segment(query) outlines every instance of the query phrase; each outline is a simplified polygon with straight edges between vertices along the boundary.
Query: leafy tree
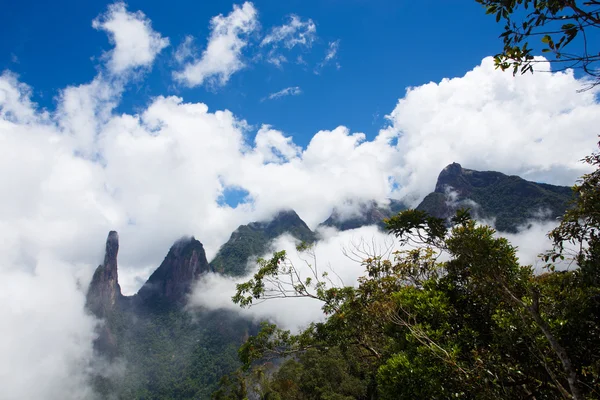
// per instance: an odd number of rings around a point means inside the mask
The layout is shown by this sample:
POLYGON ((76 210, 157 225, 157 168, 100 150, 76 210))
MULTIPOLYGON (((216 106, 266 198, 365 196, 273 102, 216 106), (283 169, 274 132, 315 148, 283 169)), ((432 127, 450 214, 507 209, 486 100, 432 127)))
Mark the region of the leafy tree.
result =
POLYGON ((600 57, 598 49, 589 47, 589 31, 600 26, 600 1, 592 0, 475 0, 486 8, 487 14, 494 14, 497 22, 504 21, 504 31, 501 35, 504 46, 503 51, 495 56, 495 65, 503 70, 512 68, 514 73, 532 72, 535 65, 541 61, 535 59, 528 41, 539 38, 544 47, 542 51, 552 64, 560 65, 559 69, 574 68, 580 69, 594 78, 593 86, 600 84, 600 70, 596 67, 600 57))
POLYGON ((564 244, 576 245, 577 250, 572 259, 580 268, 582 273, 590 285, 600 285, 600 151, 586 157, 583 161, 596 168, 594 172, 584 175, 572 189, 577 195, 575 203, 565 214, 560 225, 549 234, 554 244, 554 249, 545 255, 545 261, 555 261, 559 258, 564 259, 567 249, 564 244))
MULTIPOLYGON (((479 399, 564 398, 582 399, 597 396, 599 388, 600 354, 593 349, 600 349, 599 292, 597 283, 581 268, 570 271, 554 271, 535 276, 531 267, 519 265, 514 247, 505 239, 496 236, 492 228, 476 224, 465 211, 459 211, 449 228, 445 222, 414 210, 408 210, 387 221, 387 228, 404 244, 413 244, 413 249, 396 252, 392 260, 373 255, 364 259, 365 274, 355 287, 336 287, 315 276, 307 282, 281 251, 270 260, 262 260, 261 267, 252 280, 239 286, 235 301, 244 306, 269 298, 304 296, 321 301, 328 318, 295 335, 266 323, 259 334, 249 339, 239 351, 249 378, 268 363, 285 361, 277 372, 266 374, 255 392, 285 394, 293 399, 334 398, 374 399, 451 398, 479 399), (296 283, 285 287, 286 277, 296 283)), ((565 218, 563 226, 586 220, 584 216, 595 209, 583 208, 576 217, 565 218)), ((575 259, 579 263, 597 259, 597 251, 590 247, 583 250, 586 256, 575 259)), ((597 193, 597 186, 584 185, 591 196, 597 193)), ((585 235, 587 242, 597 233, 597 226, 585 235)), ((585 194, 577 200, 587 204, 585 194)), ((568 240, 566 233, 561 240, 568 240)))

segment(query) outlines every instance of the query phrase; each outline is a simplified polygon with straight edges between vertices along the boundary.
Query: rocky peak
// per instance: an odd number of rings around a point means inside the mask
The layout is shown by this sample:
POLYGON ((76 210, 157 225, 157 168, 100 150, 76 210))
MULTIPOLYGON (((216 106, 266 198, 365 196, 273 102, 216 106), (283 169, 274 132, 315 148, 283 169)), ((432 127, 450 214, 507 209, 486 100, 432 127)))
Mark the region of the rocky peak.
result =
POLYGON ((108 268, 115 271, 114 272, 116 276, 117 270, 117 259, 119 247, 119 234, 115 231, 110 231, 107 238, 106 243, 106 248, 105 252, 104 265, 108 268))
POLYGON ((197 240, 193 237, 179 240, 173 244, 164 260, 158 268, 150 277, 138 293, 137 297, 143 302, 158 300, 165 300, 170 303, 181 304, 185 302, 185 298, 191 290, 193 284, 200 274, 210 271, 202 243, 197 240))
POLYGON ((294 210, 286 210, 278 212, 271 221, 267 223, 265 229, 267 233, 271 236, 276 236, 286 232, 291 231, 295 228, 307 229, 305 230, 310 231, 310 230, 306 224, 298 215, 294 210))
POLYGON ((469 185, 466 179, 465 174, 466 170, 463 169, 459 163, 452 163, 444 168, 439 174, 435 189, 435 192, 440 193, 445 193, 450 188, 463 196, 467 196, 469 192, 469 185))
POLYGON ((498 231, 511 232, 517 232, 518 228, 532 219, 554 219, 562 215, 567 208, 572 197, 572 192, 570 188, 550 185, 527 181, 517 176, 511 176, 495 171, 479 171, 462 168, 460 164, 454 163, 444 168, 439 175, 435 190, 424 198, 417 208, 433 216, 446 219, 452 217, 458 208, 469 208, 474 217, 484 219, 495 219, 495 227, 498 231))
POLYGON ((86 301, 86 306, 93 314, 100 318, 106 317, 111 310, 113 310, 117 302, 122 295, 118 280, 118 271, 117 258, 119 246, 119 239, 117 231, 110 231, 107 237, 105 255, 103 264, 99 265, 94 274, 88 290, 86 301))

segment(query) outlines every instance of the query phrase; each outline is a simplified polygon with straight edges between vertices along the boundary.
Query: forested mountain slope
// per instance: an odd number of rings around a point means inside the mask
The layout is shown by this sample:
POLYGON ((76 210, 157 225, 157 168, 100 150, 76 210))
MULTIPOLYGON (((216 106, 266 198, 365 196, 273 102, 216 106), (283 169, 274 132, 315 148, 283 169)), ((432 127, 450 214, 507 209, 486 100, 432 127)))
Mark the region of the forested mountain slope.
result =
POLYGON ((517 228, 532 219, 546 219, 555 220, 564 213, 573 197, 571 188, 527 181, 517 176, 510 176, 494 171, 478 171, 462 168, 460 164, 454 162, 443 169, 438 178, 434 191, 425 197, 417 208, 433 216, 446 219, 452 216, 458 208, 470 208, 472 213, 475 217, 494 221, 495 228, 499 231, 515 232, 517 228))
POLYGON ((215 257, 209 264, 213 271, 229 275, 239 276, 248 272, 246 267, 249 260, 253 257, 262 255, 268 251, 268 247, 272 240, 285 233, 290 234, 301 241, 309 242, 313 242, 316 238, 315 234, 311 231, 304 221, 303 222, 294 210, 286 210, 278 213, 271 221, 261 222, 254 222, 247 225, 241 225, 232 234, 230 238, 220 249, 215 257))

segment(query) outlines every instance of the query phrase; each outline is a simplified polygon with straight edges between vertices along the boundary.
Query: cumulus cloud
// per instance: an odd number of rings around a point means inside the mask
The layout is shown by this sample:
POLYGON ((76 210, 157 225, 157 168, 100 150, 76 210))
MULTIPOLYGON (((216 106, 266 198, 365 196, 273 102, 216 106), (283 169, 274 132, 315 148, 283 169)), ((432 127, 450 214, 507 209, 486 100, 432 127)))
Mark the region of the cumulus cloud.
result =
POLYGON ((92 21, 92 26, 96 29, 106 31, 114 48, 110 51, 105 53, 104 57, 108 60, 107 64, 110 71, 116 75, 132 68, 151 66, 155 58, 163 49, 169 45, 169 39, 163 37, 157 32, 152 29, 151 22, 141 10, 134 13, 128 12, 125 3, 119 2, 109 6, 107 11, 92 21))
MULTIPOLYGON (((53 113, 39 108, 31 99, 32 89, 10 72, 4 72, 0 77, 0 168, 5 172, 0 178, 0 188, 11 192, 4 200, 0 218, 0 251, 3 255, 0 271, 0 279, 4 284, 0 297, 0 313, 5 329, 0 336, 0 382, 5 399, 43 398, 52 399, 70 399, 93 398, 94 394, 89 385, 89 372, 98 370, 92 347, 97 322, 84 311, 85 293, 92 274, 101 258, 102 238, 117 216, 102 176, 102 157, 97 151, 97 137, 103 124, 109 119, 123 89, 124 79, 98 75, 90 83, 64 88, 57 99, 58 105, 53 113)), ((108 70, 112 75, 136 67, 150 67, 155 56, 167 43, 150 29, 150 22, 140 13, 127 13, 121 3, 109 7, 109 12, 95 21, 98 27, 108 32, 116 48, 106 55, 108 70)))
MULTIPOLYGON (((251 2, 245 2, 242 6, 234 5, 232 12, 226 16, 220 15, 214 17, 211 21, 211 33, 206 48, 200 57, 184 64, 183 70, 174 73, 174 78, 190 87, 198 86, 208 82, 216 86, 225 85, 233 74, 245 67, 242 57, 242 50, 248 43, 248 35, 258 28, 257 11, 251 2)), ((176 54, 176 59, 190 50, 190 39, 186 38, 176 54)))
POLYGON ((270 94, 265 98, 263 100, 267 99, 271 100, 276 99, 287 96, 294 96, 299 95, 303 92, 299 86, 294 86, 296 87, 288 87, 276 92, 270 94))
POLYGON ((269 163, 274 162, 279 164, 290 161, 292 159, 297 158, 300 154, 301 148, 293 143, 292 137, 285 137, 282 132, 274 129, 268 125, 263 125, 259 130, 255 138, 255 146, 254 151, 261 156, 263 163, 269 163))
POLYGON ((385 131, 399 137, 396 147, 402 154, 398 161, 396 178, 402 187, 400 195, 409 195, 418 200, 432 190, 437 176, 443 167, 453 162, 460 162, 463 167, 478 170, 494 170, 517 175, 529 180, 565 185, 571 185, 587 168, 578 161, 593 150, 596 135, 594 128, 600 121, 595 91, 578 93, 583 83, 574 77, 572 71, 526 75, 514 77, 509 73, 495 71, 492 58, 488 57, 478 66, 463 76, 408 89, 395 108, 387 117, 390 125, 385 131))
MULTIPOLYGON (((1 192, 6 193, 3 209, 7 231, 22 238, 23 254, 35 255, 38 249, 50 250, 58 259, 70 262, 90 262, 90 255, 102 246, 107 230, 116 229, 122 234, 121 268, 144 272, 159 264, 172 242, 183 234, 193 234, 204 243, 210 259, 238 225, 263 218, 282 208, 293 208, 312 228, 327 218, 333 209, 352 198, 356 203, 408 196, 416 202, 433 189, 438 172, 451 161, 460 161, 465 168, 502 171, 549 183, 571 185, 586 169, 577 161, 593 149, 600 111, 592 93, 575 93, 582 83, 568 73, 543 74, 514 77, 494 70, 492 60, 487 60, 463 77, 409 89, 389 118, 391 124, 371 140, 342 126, 317 132, 303 149, 287 134, 265 124, 252 139, 250 126, 229 111, 212 111, 203 103, 188 103, 177 97, 157 97, 138 114, 114 113, 123 88, 100 74, 88 84, 64 89, 55 112, 41 110, 29 100, 31 90, 9 72, 0 79, 1 150, 0 164, 4 170, 19 172, 0 177, 1 192), (234 208, 221 204, 222 194, 231 187, 247 191, 250 201, 234 208), (499 119, 500 126, 485 121, 499 119)), ((136 273, 122 273, 138 283, 142 277, 136 273)), ((136 283, 123 285, 135 291, 136 283)))

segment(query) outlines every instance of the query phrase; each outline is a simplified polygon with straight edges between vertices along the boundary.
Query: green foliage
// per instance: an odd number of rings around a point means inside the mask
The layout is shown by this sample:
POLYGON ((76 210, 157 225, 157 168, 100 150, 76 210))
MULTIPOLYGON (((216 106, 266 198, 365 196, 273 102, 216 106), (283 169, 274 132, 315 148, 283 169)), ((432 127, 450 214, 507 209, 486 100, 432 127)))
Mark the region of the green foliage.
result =
POLYGON ((273 376, 271 384, 271 390, 277 393, 283 398, 293 400, 313 399, 348 400, 364 397, 366 393, 366 387, 365 382, 355 375, 352 363, 347 360, 338 348, 332 348, 321 351, 311 348, 299 356, 297 361, 293 359, 287 360, 273 376))
POLYGON ((530 39, 538 39, 543 46, 542 52, 548 57, 552 63, 560 65, 561 70, 568 68, 579 68, 596 79, 592 86, 599 83, 600 76, 596 64, 600 59, 600 55, 597 50, 589 48, 585 32, 600 26, 600 2, 595 0, 543 0, 475 0, 486 8, 486 13, 495 15, 496 22, 505 21, 504 31, 500 36, 503 41, 504 47, 502 52, 495 56, 495 65, 503 70, 512 69, 514 74, 519 73, 533 72, 535 64, 540 61, 534 59, 533 50, 529 45, 530 39), (571 51, 566 48, 577 38, 581 38, 575 51, 571 45, 571 51))
POLYGON ((314 242, 315 238, 314 234, 298 216, 294 211, 282 212, 274 218, 271 222, 265 223, 259 223, 255 222, 247 225, 242 225, 233 233, 228 241, 222 246, 217 254, 210 264, 212 270, 223 274, 235 276, 241 276, 247 273, 247 264, 252 258, 266 253, 272 240, 285 233, 288 233, 299 240, 309 243, 314 242))
MULTIPOLYGON (((562 251, 564 241, 585 241, 589 246, 583 246, 574 261, 580 268, 535 275, 531 267, 519 265, 514 247, 491 228, 474 223, 467 210, 459 210, 448 228, 445 221, 418 210, 407 210, 386 221, 387 228, 402 243, 420 244, 415 249, 396 252, 393 260, 370 255, 363 262, 365 276, 359 279, 357 287, 336 287, 324 279, 304 281, 282 251, 269 260, 261 260, 258 276, 240 286, 235 301, 244 307, 269 298, 294 296, 311 297, 321 302, 328 319, 294 335, 268 323, 242 346, 240 354, 245 366, 245 382, 253 382, 250 392, 261 393, 262 398, 317 399, 448 399, 597 398, 600 392, 600 292, 597 278, 598 264, 598 172, 585 176, 583 182, 575 188, 579 195, 574 208, 567 212, 560 227, 550 235, 557 240, 556 252, 562 251), (282 279, 292 276, 298 282, 286 296, 274 296, 273 288, 281 288, 282 279), (258 371, 262 371, 261 380, 254 379, 258 371)), ((600 164, 598 155, 588 159, 595 165, 600 164)))
MULTIPOLYGON (((489 219, 494 219, 496 228, 500 231, 507 232, 516 232, 518 227, 523 225, 531 219, 536 217, 536 213, 547 213, 543 218, 554 219, 562 215, 569 206, 573 198, 573 193, 571 188, 530 182, 516 176, 509 176, 496 172, 486 172, 463 170, 468 172, 455 177, 448 184, 461 193, 458 199, 458 207, 471 206, 460 202, 467 199, 477 202, 477 209, 472 210, 478 218, 489 219)), ((457 210, 450 205, 442 187, 436 187, 436 191, 426 196, 416 209, 426 213, 431 216, 446 219, 452 217, 457 210)))
POLYGON ((544 255, 546 261, 555 261, 559 257, 564 259, 564 255, 568 252, 564 244, 576 245, 578 249, 572 260, 580 266, 582 273, 590 284, 600 285, 600 157, 600 153, 596 152, 582 160, 595 167, 595 171, 584 176, 573 189, 577 196, 574 206, 566 212, 560 225, 549 234, 554 244, 554 250, 544 255))
POLYGON ((95 383, 96 389, 102 396, 129 399, 208 399, 217 388, 221 377, 235 371, 240 365, 237 355, 238 348, 247 335, 254 332, 253 324, 241 318, 235 313, 222 310, 213 312, 207 311, 192 312, 178 307, 152 307, 142 310, 124 304, 121 308, 113 313, 107 322, 112 334, 116 338, 117 354, 114 365, 121 366, 122 371, 110 378, 96 378, 95 383))

